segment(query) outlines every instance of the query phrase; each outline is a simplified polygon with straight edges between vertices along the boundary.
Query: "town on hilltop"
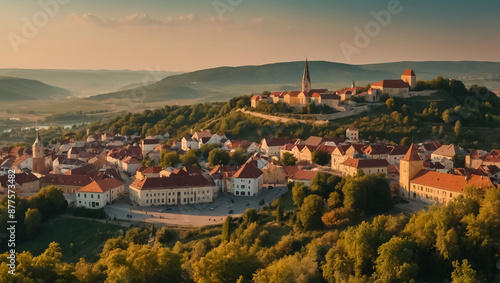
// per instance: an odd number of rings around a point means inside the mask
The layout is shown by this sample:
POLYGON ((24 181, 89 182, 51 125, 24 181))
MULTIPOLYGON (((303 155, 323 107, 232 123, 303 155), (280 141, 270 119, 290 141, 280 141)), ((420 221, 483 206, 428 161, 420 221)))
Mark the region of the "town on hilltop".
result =
MULTIPOLYGON (((324 105, 335 109, 339 111, 344 111, 355 106, 357 101, 375 102, 379 100, 381 94, 386 94, 393 97, 408 97, 412 95, 409 91, 414 90, 417 82, 415 73, 412 69, 408 69, 403 72, 400 79, 387 79, 371 84, 366 90, 362 87, 356 86, 354 80, 351 85, 352 86, 333 91, 326 89, 312 89, 311 77, 309 69, 309 65, 306 58, 302 81, 302 91, 293 91, 273 92, 266 96, 262 95, 254 95, 251 99, 251 106, 256 108, 259 102, 268 103, 277 103, 281 102, 293 107, 303 107, 309 104, 324 105)), ((418 95, 418 92, 413 92, 413 95, 418 95)))

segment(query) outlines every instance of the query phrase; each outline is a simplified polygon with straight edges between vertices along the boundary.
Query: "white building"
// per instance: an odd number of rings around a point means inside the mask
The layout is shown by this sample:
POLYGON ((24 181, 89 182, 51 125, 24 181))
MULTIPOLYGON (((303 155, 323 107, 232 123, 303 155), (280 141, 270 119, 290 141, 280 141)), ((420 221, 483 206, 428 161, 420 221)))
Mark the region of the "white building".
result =
POLYGON ((76 204, 78 207, 82 207, 94 209, 98 209, 103 207, 106 205, 111 204, 114 200, 119 198, 124 195, 124 184, 120 181, 113 178, 108 178, 94 181, 88 185, 83 187, 77 191, 76 196, 76 204))
POLYGON ((251 163, 245 163, 233 176, 233 189, 234 195, 239 196, 253 196, 259 193, 263 186, 263 174, 261 170, 251 163))

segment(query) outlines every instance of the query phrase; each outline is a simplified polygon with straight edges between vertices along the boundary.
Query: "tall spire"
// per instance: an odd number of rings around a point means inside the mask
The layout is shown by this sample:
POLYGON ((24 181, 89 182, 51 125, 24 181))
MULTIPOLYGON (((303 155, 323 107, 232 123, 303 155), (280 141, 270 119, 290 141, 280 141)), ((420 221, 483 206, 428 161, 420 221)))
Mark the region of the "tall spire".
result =
POLYGON ((304 70, 302 82, 302 92, 304 92, 305 93, 310 91, 311 89, 311 82, 309 70, 307 56, 306 58, 304 70))

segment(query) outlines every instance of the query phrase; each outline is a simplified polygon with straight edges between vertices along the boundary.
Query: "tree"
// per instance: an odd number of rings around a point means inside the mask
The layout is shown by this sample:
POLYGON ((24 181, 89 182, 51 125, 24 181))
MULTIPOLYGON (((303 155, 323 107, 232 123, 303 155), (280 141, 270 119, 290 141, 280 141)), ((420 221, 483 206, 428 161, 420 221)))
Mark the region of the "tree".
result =
POLYGON ((250 253, 244 248, 233 242, 225 242, 210 251, 197 262, 193 266, 194 271, 193 278, 195 282, 211 282, 216 283, 231 282, 235 282, 242 276, 249 279, 252 278, 252 275, 258 266, 258 262, 254 255, 250 253))
POLYGON ((376 273, 374 276, 382 282, 408 282, 416 277, 419 269, 417 264, 415 262, 414 248, 414 243, 399 237, 393 237, 388 242, 381 245, 378 250, 379 255, 375 262, 376 264, 376 273))
POLYGON ((250 223, 254 222, 258 220, 258 214, 255 208, 247 208, 242 215, 242 219, 243 219, 245 223, 250 223))
POLYGON ((126 234, 125 239, 136 244, 143 245, 147 244, 149 239, 150 233, 150 231, 146 229, 137 227, 127 230, 126 234))
POLYGON ((212 166, 223 165, 227 165, 230 159, 229 153, 223 150, 216 149, 212 149, 209 154, 208 159, 209 165, 212 166))
POLYGON ((282 156, 281 162, 283 166, 295 166, 297 159, 293 154, 288 152, 284 152, 282 156))
POLYGON ((457 120, 455 124, 454 130, 455 136, 460 137, 461 135, 461 124, 459 120, 457 120))
POLYGON ((180 159, 177 153, 173 152, 162 152, 161 157, 161 166, 164 167, 174 167, 181 163, 180 159))
POLYGON ((297 215, 302 225, 305 230, 312 230, 321 227, 323 223, 322 222, 321 217, 323 213, 324 208, 324 204, 323 200, 320 196, 314 195, 310 195, 305 198, 300 210, 297 215))
POLYGON ((38 209, 40 213, 43 220, 47 219, 52 216, 57 214, 61 214, 67 207, 68 203, 64 197, 63 193, 62 188, 54 186, 48 186, 43 188, 37 193, 33 196, 29 198, 29 207, 34 209, 38 209))
POLYGON ((191 150, 186 153, 182 155, 181 155, 180 159, 182 163, 184 166, 188 166, 197 165, 198 163, 198 158, 193 150, 191 150))
POLYGON ((393 98, 388 98, 385 102, 386 105, 388 110, 390 110, 394 108, 395 104, 395 102, 393 98))
POLYGON ((308 189, 307 188, 303 183, 298 182, 294 184, 292 188, 292 198, 294 202, 295 205, 300 208, 302 205, 305 198, 309 193, 308 189))
POLYGON ((319 172, 313 179, 309 188, 310 192, 313 193, 317 194, 323 198, 327 198, 331 192, 335 190, 335 188, 340 181, 343 179, 339 176, 334 175, 324 172, 319 172))
POLYGON ((344 207, 349 210, 351 210, 357 215, 368 215, 385 212, 392 206, 391 195, 389 184, 384 175, 377 173, 378 174, 360 175, 352 177, 347 177, 345 183, 342 188, 344 199, 344 207))
POLYGON ((38 209, 33 209, 29 208, 26 212, 25 214, 25 218, 24 222, 26 226, 26 230, 27 232, 28 238, 32 238, 38 234, 40 232, 41 228, 41 215, 38 209))
POLYGON ((349 223, 350 219, 349 219, 351 212, 346 209, 342 207, 341 208, 337 208, 326 213, 321 217, 323 224, 330 228, 337 228, 347 223, 349 223))
POLYGON ((280 282, 299 282, 297 283, 315 282, 322 281, 319 279, 318 264, 314 259, 308 256, 303 257, 298 254, 286 256, 276 261, 264 268, 257 271, 252 280, 257 283, 280 282))
POLYGON ((462 155, 458 154, 456 154, 452 157, 453 167, 456 168, 464 168, 465 166, 465 159, 462 155))
POLYGON ((222 241, 224 242, 228 242, 230 241, 231 227, 232 217, 228 215, 224 222, 222 229, 222 241))
POLYGON ((282 200, 278 199, 277 198, 278 202, 276 209, 276 221, 279 223, 281 223, 283 219, 283 214, 284 212, 282 206, 281 201, 282 200))
POLYGON ((467 259, 464 259, 461 265, 459 261, 454 261, 453 264, 454 269, 451 275, 452 281, 452 283, 478 283, 479 281, 478 279, 477 281, 476 270, 472 269, 467 259))
POLYGON ((245 155, 243 150, 241 148, 237 148, 233 153, 231 157, 234 162, 239 165, 243 165, 245 163, 247 159, 245 155))
POLYGON ((330 156, 327 152, 319 150, 315 150, 312 154, 312 161, 316 164, 323 166, 329 163, 330 161, 330 156))

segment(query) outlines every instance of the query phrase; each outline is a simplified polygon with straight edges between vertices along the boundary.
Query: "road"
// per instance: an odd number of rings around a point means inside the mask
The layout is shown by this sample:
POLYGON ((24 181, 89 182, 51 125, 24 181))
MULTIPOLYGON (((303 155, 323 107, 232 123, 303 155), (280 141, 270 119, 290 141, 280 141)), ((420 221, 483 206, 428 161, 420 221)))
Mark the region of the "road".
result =
POLYGON ((223 223, 228 215, 239 217, 247 208, 254 208, 258 210, 263 206, 272 202, 275 199, 287 191, 286 187, 277 187, 271 190, 267 188, 263 188, 259 195, 251 197, 238 197, 227 194, 221 194, 214 202, 202 204, 195 204, 176 206, 161 206, 147 207, 131 206, 128 200, 123 199, 111 205, 106 206, 104 210, 112 218, 116 217, 118 219, 163 224, 185 226, 197 226, 214 225, 223 223), (264 205, 258 205, 263 198, 265 202, 264 205), (132 215, 132 218, 128 218, 127 215, 132 215), (232 213, 228 212, 232 209, 232 213))

